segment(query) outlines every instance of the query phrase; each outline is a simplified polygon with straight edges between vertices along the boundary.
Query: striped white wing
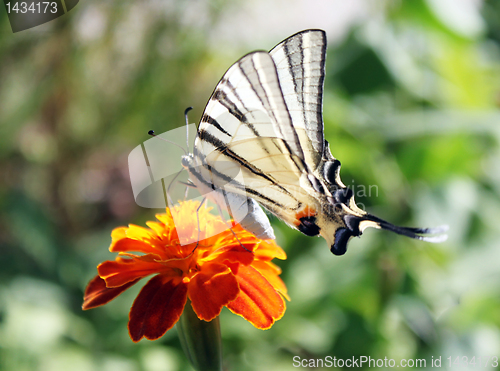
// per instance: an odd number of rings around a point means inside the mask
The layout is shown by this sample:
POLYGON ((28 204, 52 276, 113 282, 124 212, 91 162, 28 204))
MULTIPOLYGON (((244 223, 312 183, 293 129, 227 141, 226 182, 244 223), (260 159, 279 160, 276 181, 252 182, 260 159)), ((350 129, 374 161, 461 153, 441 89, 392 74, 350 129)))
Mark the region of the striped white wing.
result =
POLYGON ((300 140, 294 128, 282 94, 274 61, 268 52, 254 52, 243 57, 228 70, 217 86, 205 109, 195 142, 194 159, 202 179, 234 193, 244 194, 255 199, 272 211, 281 214, 283 209, 296 210, 301 206, 297 193, 305 193, 301 185, 301 179, 307 172, 300 140))
POLYGON ((293 35, 276 46, 269 52, 275 63, 283 96, 292 120, 293 125, 300 139, 300 143, 305 156, 305 161, 313 170, 317 168, 324 152, 324 141, 322 112, 323 90, 325 71, 326 49, 327 45, 325 32, 321 30, 306 30, 293 35))
MULTIPOLYGON (((249 139, 258 140, 262 137, 276 137, 284 140, 289 148, 290 152, 303 159, 303 154, 297 134, 295 130, 282 94, 275 65, 268 52, 253 52, 243 57, 232 66, 225 74, 215 89, 207 105, 199 127, 198 141, 202 134, 216 138, 228 145, 234 142, 249 139)), ((209 142, 198 143, 203 154, 208 154, 215 145, 209 142)))

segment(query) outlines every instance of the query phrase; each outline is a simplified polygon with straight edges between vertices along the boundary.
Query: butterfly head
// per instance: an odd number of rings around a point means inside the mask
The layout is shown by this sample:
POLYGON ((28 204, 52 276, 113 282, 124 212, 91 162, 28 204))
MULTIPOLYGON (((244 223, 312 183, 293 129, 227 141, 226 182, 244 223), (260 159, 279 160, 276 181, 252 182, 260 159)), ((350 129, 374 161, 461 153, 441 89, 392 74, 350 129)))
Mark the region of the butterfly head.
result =
POLYGON ((182 156, 181 160, 181 164, 185 169, 189 169, 194 167, 194 159, 192 154, 190 153, 187 154, 182 156))

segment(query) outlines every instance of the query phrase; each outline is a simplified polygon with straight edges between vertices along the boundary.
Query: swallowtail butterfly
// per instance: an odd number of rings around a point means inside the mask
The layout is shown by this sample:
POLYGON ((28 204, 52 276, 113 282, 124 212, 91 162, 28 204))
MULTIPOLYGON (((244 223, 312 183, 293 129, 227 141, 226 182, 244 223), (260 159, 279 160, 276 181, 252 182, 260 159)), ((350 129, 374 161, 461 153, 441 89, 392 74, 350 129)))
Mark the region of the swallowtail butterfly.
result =
POLYGON ((247 54, 229 68, 216 87, 205 108, 195 140, 193 153, 182 157, 182 163, 189 173, 190 180, 202 193, 209 194, 218 205, 224 205, 243 228, 262 238, 274 238, 272 227, 259 204, 292 227, 309 236, 321 235, 327 242, 333 254, 341 255, 346 252, 348 240, 359 235, 368 227, 383 229, 427 242, 442 242, 447 235, 431 236, 445 231, 446 227, 432 228, 416 228, 398 227, 366 212, 356 205, 352 190, 344 185, 339 177, 340 163, 331 153, 328 142, 324 139, 322 111, 323 85, 325 76, 326 34, 321 30, 304 30, 281 42, 269 52, 257 51, 247 54))

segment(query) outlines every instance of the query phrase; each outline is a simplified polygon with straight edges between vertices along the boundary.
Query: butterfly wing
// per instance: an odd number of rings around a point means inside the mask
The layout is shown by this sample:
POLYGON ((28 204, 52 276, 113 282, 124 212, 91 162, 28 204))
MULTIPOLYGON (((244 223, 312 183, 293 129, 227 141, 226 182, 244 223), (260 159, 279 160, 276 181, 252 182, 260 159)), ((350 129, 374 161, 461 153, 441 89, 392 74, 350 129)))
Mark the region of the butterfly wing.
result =
POLYGON ((326 33, 322 30, 306 30, 293 35, 276 46, 269 52, 275 64, 282 93, 300 142, 305 157, 305 161, 312 170, 316 169, 321 161, 325 146, 324 141, 322 111, 326 53, 326 33))
MULTIPOLYGON (((199 127, 199 134, 197 139, 204 135, 210 135, 221 140, 227 145, 237 141, 248 139, 258 139, 262 137, 276 137, 282 139, 289 147, 289 151, 303 160, 304 158, 299 139, 291 121, 290 115, 282 95, 274 62, 267 52, 253 52, 243 57, 232 66, 225 74, 215 89, 207 105, 199 127)), ((199 144, 203 153, 209 153, 211 149, 206 147, 215 147, 214 143, 205 141, 199 144)))
POLYGON ((341 182, 339 174, 340 162, 333 157, 323 136, 322 104, 325 69, 326 43, 325 32, 318 30, 305 30, 285 40, 270 51, 250 53, 235 63, 225 74, 215 89, 207 105, 199 127, 193 155, 196 166, 195 179, 215 189, 254 199, 284 221, 308 235, 321 234, 329 244, 333 253, 339 255, 345 253, 349 239, 360 235, 366 227, 382 228, 417 239, 435 242, 443 238, 420 236, 431 233, 440 233, 443 229, 420 229, 397 227, 367 213, 356 206, 353 193, 341 182))
POLYGON ((289 224, 293 224, 300 209, 305 207, 304 197, 309 197, 308 193, 307 166, 305 162, 300 140, 293 126, 281 89, 275 64, 268 52, 255 52, 247 55, 234 64, 221 79, 208 103, 200 124, 193 154, 200 178, 229 192, 245 195, 256 200, 289 224))

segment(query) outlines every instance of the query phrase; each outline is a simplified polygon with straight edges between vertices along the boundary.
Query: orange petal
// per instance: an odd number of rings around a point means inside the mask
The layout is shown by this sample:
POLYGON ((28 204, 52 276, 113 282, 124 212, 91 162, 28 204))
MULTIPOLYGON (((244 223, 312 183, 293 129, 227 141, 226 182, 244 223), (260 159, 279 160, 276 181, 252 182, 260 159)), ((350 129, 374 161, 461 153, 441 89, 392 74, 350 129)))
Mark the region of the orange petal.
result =
POLYGON ((130 238, 140 240, 144 240, 149 241, 147 240, 155 239, 156 237, 155 233, 152 231, 143 227, 133 224, 129 224, 129 226, 125 231, 127 237, 130 238))
POLYGON ((82 307, 83 310, 87 310, 103 305, 107 303, 119 295, 124 291, 139 281, 139 278, 135 280, 118 287, 110 288, 106 287, 105 281, 100 277, 96 275, 89 283, 85 291, 84 297, 84 301, 82 307))
POLYGON ((125 227, 120 227, 113 230, 111 234, 112 240, 109 250, 112 252, 119 252, 134 251, 148 253, 158 253, 157 249, 156 249, 150 244, 142 240, 130 238, 126 235, 129 233, 129 228, 125 227))
POLYGON ((153 221, 147 221, 146 224, 156 235, 161 237, 170 235, 171 228, 162 223, 160 223, 153 221))
POLYGON ((274 288, 256 269, 251 266, 245 266, 241 265, 239 269, 236 277, 240 287, 240 293, 236 299, 227 305, 232 312, 241 316, 250 322, 256 327, 260 329, 267 329, 271 327, 275 321, 281 318, 285 311, 285 303, 282 297, 278 294, 274 288))
POLYGON ((98 265, 97 269, 99 276, 105 279, 107 287, 118 287, 135 280, 155 273, 160 273, 165 269, 162 264, 154 262, 149 262, 138 259, 124 259, 118 258, 117 261, 106 261, 98 265))
POLYGON ((196 274, 188 284, 188 294, 191 301, 193 309, 199 318, 208 322, 220 314, 222 307, 226 305, 238 296, 239 290, 237 281, 231 270, 226 266, 222 264, 212 263, 208 263, 202 266, 202 270, 196 274))
POLYGON ((246 265, 250 265, 254 259, 254 253, 251 252, 251 249, 246 246, 250 251, 244 250, 236 241, 236 244, 229 246, 222 246, 215 251, 200 260, 209 261, 215 263, 221 263, 227 261, 233 263, 240 263, 246 265))
POLYGON ((281 269, 272 262, 262 261, 257 260, 252 263, 252 267, 256 268, 269 282, 276 290, 288 300, 290 301, 290 298, 287 293, 287 289, 285 284, 279 276, 279 273, 281 273, 281 269))
POLYGON ((262 240, 258 247, 255 251, 255 255, 257 259, 264 260, 271 260, 275 258, 282 260, 286 260, 286 254, 282 248, 278 246, 274 240, 262 240))
POLYGON ((179 279, 170 279, 159 275, 152 278, 142 289, 134 302, 129 315, 129 322, 128 327, 131 338, 134 342, 138 342, 144 337, 151 340, 157 339, 164 335, 166 331, 173 327, 180 317, 184 308, 187 298, 187 286, 179 279))

